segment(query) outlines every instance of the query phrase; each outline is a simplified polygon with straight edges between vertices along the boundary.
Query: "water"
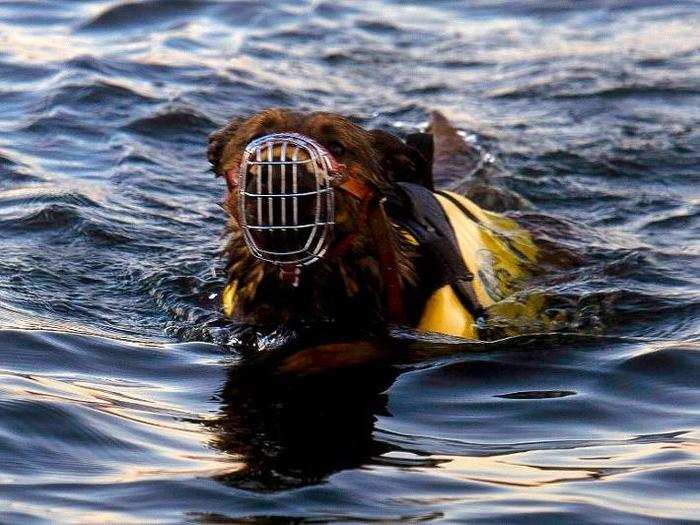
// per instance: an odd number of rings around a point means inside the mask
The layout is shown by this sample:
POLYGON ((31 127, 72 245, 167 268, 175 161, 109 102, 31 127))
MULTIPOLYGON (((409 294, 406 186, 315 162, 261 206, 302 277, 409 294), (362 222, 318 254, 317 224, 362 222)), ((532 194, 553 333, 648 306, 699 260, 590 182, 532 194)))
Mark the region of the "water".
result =
POLYGON ((618 523, 700 520, 700 396, 698 392, 700 307, 700 140, 700 7, 691 1, 485 2, 220 1, 156 0, 135 3, 67 0, 9 1, 0 6, 0 522, 149 522, 424 521, 618 523), (441 108, 469 137, 497 157, 510 174, 502 182, 529 202, 517 213, 560 258, 529 286, 549 298, 551 326, 522 326, 506 341, 461 344, 397 333, 393 357, 365 369, 283 384, 268 370, 253 370, 210 297, 221 289, 222 183, 206 171, 205 136, 229 117, 272 105, 339 111, 366 125, 405 134, 424 126, 428 109, 441 108))

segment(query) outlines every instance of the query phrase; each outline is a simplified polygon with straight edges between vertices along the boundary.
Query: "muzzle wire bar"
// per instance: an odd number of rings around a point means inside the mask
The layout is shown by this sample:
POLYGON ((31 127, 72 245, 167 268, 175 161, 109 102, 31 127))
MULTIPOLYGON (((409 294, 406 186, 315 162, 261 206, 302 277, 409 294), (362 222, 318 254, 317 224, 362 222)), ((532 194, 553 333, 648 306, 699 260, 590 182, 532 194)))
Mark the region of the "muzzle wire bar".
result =
POLYGON ((277 265, 301 266, 313 263, 324 255, 330 242, 334 220, 333 162, 329 153, 319 144, 308 137, 293 133, 278 133, 261 137, 249 143, 244 152, 240 170, 240 199, 239 216, 245 240, 252 254, 261 259, 277 265), (288 214, 288 202, 291 198, 291 218, 288 214))
POLYGON ((293 173, 292 185, 293 189, 292 190, 295 197, 293 197, 293 223, 296 225, 298 222, 298 201, 296 196, 298 193, 298 175, 297 166, 298 162, 299 146, 296 146, 293 155, 292 159, 293 163, 292 167, 293 173))
MULTIPOLYGON (((258 162, 257 169, 257 188, 258 194, 262 194, 262 164, 260 163, 261 159, 261 151, 258 147, 256 150, 256 157, 258 162)), ((259 197, 257 200, 257 211, 258 225, 263 225, 262 216, 262 199, 259 197)))
MULTIPOLYGON (((271 192, 273 191, 273 175, 272 171, 273 167, 270 163, 273 162, 273 144, 269 142, 268 147, 268 163, 267 167, 268 183, 268 191, 271 192)), ((273 197, 268 197, 268 212, 269 222, 270 226, 274 225, 273 201, 273 197)))
MULTIPOLYGON (((280 159, 281 163, 280 167, 281 173, 280 189, 283 196, 286 193, 286 155, 288 143, 286 141, 282 143, 280 155, 280 159)), ((281 197, 281 224, 286 226, 286 203, 287 197, 281 197)))

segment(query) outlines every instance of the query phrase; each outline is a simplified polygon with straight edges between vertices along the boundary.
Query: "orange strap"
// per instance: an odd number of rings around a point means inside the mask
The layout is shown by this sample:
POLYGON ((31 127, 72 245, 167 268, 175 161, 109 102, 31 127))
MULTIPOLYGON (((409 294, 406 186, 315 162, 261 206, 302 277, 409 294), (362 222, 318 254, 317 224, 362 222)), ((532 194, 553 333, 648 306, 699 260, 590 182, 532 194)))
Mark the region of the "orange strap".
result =
POLYGON ((338 186, 343 190, 352 195, 362 202, 370 199, 374 194, 373 188, 356 177, 350 177, 338 186))

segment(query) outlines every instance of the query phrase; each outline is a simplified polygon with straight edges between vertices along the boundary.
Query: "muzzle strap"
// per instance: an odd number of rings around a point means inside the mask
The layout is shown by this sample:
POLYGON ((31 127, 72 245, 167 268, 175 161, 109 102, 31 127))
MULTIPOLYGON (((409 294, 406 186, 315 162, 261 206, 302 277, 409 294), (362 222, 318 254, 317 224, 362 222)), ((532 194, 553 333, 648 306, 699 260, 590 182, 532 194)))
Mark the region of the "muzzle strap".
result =
POLYGON ((362 202, 368 201, 375 193, 373 189, 368 185, 357 178, 350 175, 339 187, 343 190, 357 199, 362 202))

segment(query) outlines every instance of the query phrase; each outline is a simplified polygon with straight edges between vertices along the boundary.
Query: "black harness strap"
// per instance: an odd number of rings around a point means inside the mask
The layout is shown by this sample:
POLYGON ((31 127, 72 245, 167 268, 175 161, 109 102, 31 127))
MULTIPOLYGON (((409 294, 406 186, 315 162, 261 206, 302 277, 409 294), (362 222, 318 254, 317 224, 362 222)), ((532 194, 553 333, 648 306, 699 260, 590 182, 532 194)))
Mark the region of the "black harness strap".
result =
POLYGON ((436 193, 446 198, 456 206, 471 220, 479 225, 481 221, 467 208, 457 199, 449 193, 441 190, 437 190, 436 193))
POLYGON ((410 209, 396 217, 399 221, 415 238, 421 247, 421 252, 427 263, 426 267, 430 270, 434 288, 436 289, 446 284, 450 284, 465 308, 471 313, 474 318, 485 317, 485 310, 480 304, 474 292, 473 283, 474 277, 467 267, 462 257, 456 235, 448 218, 432 191, 420 185, 409 183, 398 183, 397 185, 405 196, 405 201, 410 204, 410 209))

